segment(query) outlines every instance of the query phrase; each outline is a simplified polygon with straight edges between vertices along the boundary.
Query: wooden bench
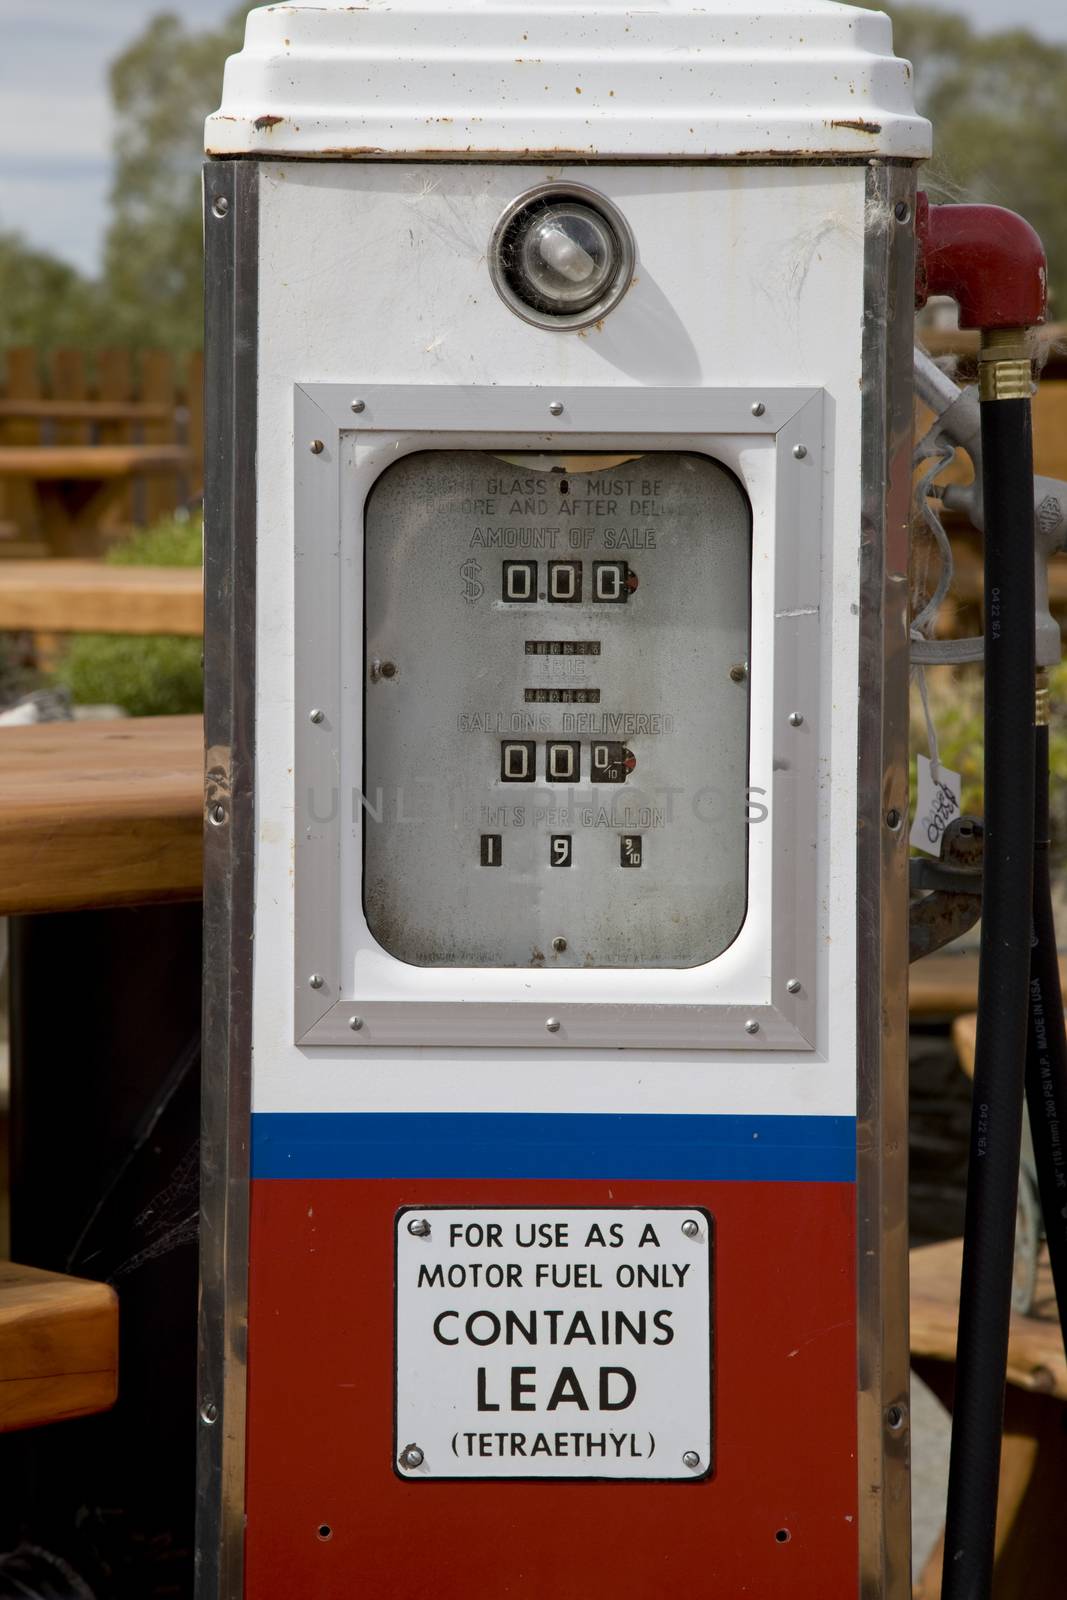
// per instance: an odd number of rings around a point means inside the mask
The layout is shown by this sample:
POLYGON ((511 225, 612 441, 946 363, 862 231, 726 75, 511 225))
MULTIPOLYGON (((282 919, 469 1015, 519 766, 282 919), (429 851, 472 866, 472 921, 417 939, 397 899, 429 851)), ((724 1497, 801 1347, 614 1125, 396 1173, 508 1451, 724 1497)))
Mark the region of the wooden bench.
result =
MULTIPOLYGON (((974 1012, 977 1004, 979 954, 976 949, 960 953, 937 954, 924 958, 911 966, 909 977, 909 1008, 911 1020, 950 1020, 974 1012)), ((1067 958, 1060 957, 1061 984, 1067 994, 1067 958)))
MULTIPOLYGON (((196 899, 201 891, 203 732, 199 716, 0 727, 0 916, 196 899)), ((0 1261, 0 1432, 105 1410, 116 1398, 118 1347, 118 1301, 110 1286, 0 1261)), ((138 577, 137 569, 104 569, 119 576, 138 577)))
MULTIPOLYGON (((1050 1600, 1058 1593, 1058 1578, 1049 1574, 1049 1554, 1056 1524, 1050 1515, 1055 1505, 1067 1503, 1067 1408, 1067 1364, 1046 1248, 1039 1257, 1034 1308, 1029 1316, 1012 1315, 997 1531, 997 1586, 1006 1595, 1026 1595, 1028 1600, 1050 1600)), ((914 1367, 946 1405, 950 1406, 954 1376, 962 1239, 917 1249, 911 1253, 911 1348, 914 1367)), ((957 1016, 951 1029, 962 1071, 973 1078, 977 1016, 972 1012, 957 1016)), ((944 1545, 937 1544, 915 1593, 917 1600, 938 1600, 944 1545)))
POLYGON ((978 955, 977 950, 964 953, 934 954, 915 962, 909 969, 909 1010, 912 1021, 950 1019, 963 1012, 973 1011, 977 1001, 978 955))
POLYGON ((58 555, 95 553, 100 547, 100 527, 110 507, 136 477, 174 474, 191 464, 192 456, 185 447, 171 443, 106 445, 82 444, 60 445, 0 445, 0 482, 11 480, 26 482, 37 504, 37 519, 51 550, 58 555))
POLYGON ((84 422, 102 424, 121 422, 141 423, 171 421, 175 414, 174 405, 135 401, 73 399, 14 399, 0 398, 0 421, 12 420, 31 422, 84 422))
POLYGON ((0 728, 0 915, 194 899, 200 896, 203 775, 202 720, 197 715, 0 728))
POLYGON ((183 446, 171 444, 146 445, 0 446, 0 477, 24 477, 47 483, 81 480, 91 483, 130 477, 136 474, 173 472, 187 463, 188 453, 183 446))
POLYGON ((52 633, 83 631, 139 635, 156 634, 199 636, 203 630, 203 580, 200 568, 119 566, 90 560, 60 559, 0 562, 0 630, 52 633))
MULTIPOLYGON (((1060 1564, 1056 1557, 1067 1498, 1067 1367, 1046 1252, 1039 1265, 1034 1314, 1012 1317, 996 1537, 995 1594, 1032 1600, 1062 1600, 1060 1564)), ((911 1347, 913 1368, 950 1410, 952 1406, 962 1242, 957 1239, 911 1251, 911 1347)), ((938 1600, 944 1550, 939 1541, 915 1588, 916 1600, 938 1600)))
POLYGON ((109 1285, 0 1261, 0 1432, 8 1432, 95 1413, 110 1408, 117 1397, 118 1367, 118 1299, 109 1285))
POLYGON ((9 455, 0 478, 0 557, 91 556, 136 526, 149 525, 200 496, 203 479, 203 362, 199 351, 177 360, 169 352, 103 348, 89 355, 78 349, 55 349, 44 360, 39 349, 9 348, 0 361, 0 450, 47 452, 48 457, 9 455), (52 475, 64 455, 81 475, 65 486, 52 475), (90 451, 88 472, 71 452, 90 451), (27 465, 29 476, 17 475, 27 465))

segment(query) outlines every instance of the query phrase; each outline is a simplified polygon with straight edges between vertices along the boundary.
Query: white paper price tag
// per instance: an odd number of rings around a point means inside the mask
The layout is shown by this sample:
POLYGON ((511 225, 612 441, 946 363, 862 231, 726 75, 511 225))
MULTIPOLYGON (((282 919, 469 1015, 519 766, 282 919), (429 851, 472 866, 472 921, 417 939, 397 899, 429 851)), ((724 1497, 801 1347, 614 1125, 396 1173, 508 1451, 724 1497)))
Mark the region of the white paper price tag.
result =
POLYGON ((917 796, 915 817, 910 834, 910 843, 914 848, 936 857, 941 854, 941 841, 947 826, 961 814, 960 796, 961 788, 960 776, 943 765, 938 766, 938 782, 934 781, 930 759, 922 754, 917 754, 917 796))

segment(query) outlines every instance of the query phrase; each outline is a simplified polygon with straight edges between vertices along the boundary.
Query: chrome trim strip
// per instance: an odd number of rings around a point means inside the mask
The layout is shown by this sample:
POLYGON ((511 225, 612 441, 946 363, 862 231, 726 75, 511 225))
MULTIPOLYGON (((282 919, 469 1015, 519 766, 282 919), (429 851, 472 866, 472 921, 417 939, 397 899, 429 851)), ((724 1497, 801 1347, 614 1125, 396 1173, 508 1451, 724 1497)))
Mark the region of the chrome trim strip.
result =
MULTIPOLYGON (((421 1001, 409 1005, 394 1001, 361 1001, 355 998, 336 1003, 299 1039, 299 1044, 359 1050, 399 1046, 465 1048, 599 1049, 616 1048, 643 1049, 783 1051, 808 1052, 816 1045, 775 1005, 570 1003, 421 1001), (548 1013, 560 1026, 546 1034, 548 1013), (359 1030, 352 1030, 353 1009, 358 1011, 359 1030), (747 1026, 755 1021, 758 1031, 747 1026)), ((792 973, 796 961, 782 966, 792 973)), ((802 967, 815 968, 810 958, 802 967)))
POLYGON ((860 1535, 860 1593, 864 1600, 911 1600, 908 1267, 907 897, 908 555, 911 480, 915 169, 871 163, 867 178, 862 413, 862 497, 858 777, 857 940, 858 1468, 860 1535), (894 809, 900 819, 895 829, 885 821, 894 809))
POLYGON ((206 306, 205 435, 205 746, 203 1070, 202 1102, 196 1600, 240 1600, 243 1590, 245 1421, 254 869, 254 771, 258 166, 247 162, 210 161, 205 164, 206 306))

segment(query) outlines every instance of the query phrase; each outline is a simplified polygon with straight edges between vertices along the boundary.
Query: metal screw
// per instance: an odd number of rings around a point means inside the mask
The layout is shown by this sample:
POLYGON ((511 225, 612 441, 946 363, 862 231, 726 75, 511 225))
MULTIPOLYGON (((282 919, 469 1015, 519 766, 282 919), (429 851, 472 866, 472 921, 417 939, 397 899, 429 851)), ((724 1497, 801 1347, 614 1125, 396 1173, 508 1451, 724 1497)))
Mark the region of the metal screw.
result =
POLYGON ((360 1031, 364 1025, 363 1018, 354 1014, 348 1020, 349 1028, 353 1031, 360 1031))
POLYGON ((561 1025, 559 1019, 551 1017, 546 1020, 546 1030, 552 1033, 559 1031, 561 1025))
POLYGON ((395 663, 391 661, 386 661, 381 663, 380 668, 380 675, 387 679, 393 678, 397 672, 397 667, 395 663))
POLYGON ((898 222, 904 223, 910 220, 911 210, 907 201, 902 200, 897 202, 894 208, 894 214, 898 222))
POLYGON ((314 708, 309 713, 309 720, 314 724, 321 724, 325 719, 325 712, 318 708, 314 708))
POLYGON ((900 826, 902 820, 900 811, 896 808, 891 808, 886 814, 886 824, 890 829, 895 830, 900 826))
POLYGON ((309 444, 309 448, 312 454, 316 455, 321 454, 324 450, 324 442, 320 439, 313 439, 309 444))
POLYGON ((808 452, 807 446, 803 444, 798 444, 793 447, 792 453, 795 459, 801 460, 807 456, 808 452))
POLYGON ((699 1233, 699 1225, 694 1219, 685 1219, 681 1225, 681 1230, 684 1236, 688 1238, 696 1238, 699 1233))
POLYGON ((229 211, 229 201, 227 197, 223 196, 217 196, 213 202, 212 209, 215 216, 222 219, 229 211))
POLYGON ((700 1466, 701 1459, 699 1454, 695 1451, 689 1450, 683 1453, 682 1459, 683 1463, 687 1468, 694 1469, 700 1466))
POLYGON ((799 727, 803 724, 804 720, 803 714, 796 711, 789 713, 788 720, 789 724, 794 727, 799 727))
POLYGON ((366 402, 360 399, 356 399, 351 402, 351 411, 356 414, 360 414, 364 412, 366 408, 366 402))
POLYGON ((557 937, 552 940, 552 950, 557 953, 564 953, 567 949, 567 940, 562 937, 557 937))
POLYGON ((323 987, 325 981, 323 975, 314 972, 308 979, 309 985, 312 989, 317 990, 323 987))
POLYGON ((753 416, 757 417, 762 416, 765 412, 765 404, 761 401, 756 401, 752 403, 750 410, 753 416))
POLYGON ((759 1032, 760 1025, 756 1019, 747 1019, 744 1025, 746 1033, 753 1035, 759 1032))
POLYGON ((554 401, 549 404, 549 411, 551 415, 558 416, 562 414, 564 410, 564 406, 562 402, 558 401, 554 401))
POLYGON ((214 1425, 218 1418, 218 1407, 212 1400, 206 1400, 202 1406, 200 1412, 200 1416, 203 1423, 209 1426, 214 1425))
POLYGON ((407 1225, 409 1233, 417 1237, 426 1237, 430 1235, 431 1229, 430 1223, 427 1219, 419 1217, 414 1217, 409 1220, 407 1225))
POLYGON ((224 804, 217 803, 210 808, 209 816, 211 823, 216 826, 221 825, 226 821, 226 810, 224 804))
POLYGON ((886 1423, 890 1430, 898 1431, 903 1427, 905 1419, 905 1410, 903 1406, 896 1404, 888 1406, 886 1413, 886 1423))
POLYGON ((747 676, 747 669, 744 663, 735 663, 730 667, 729 672, 730 679, 736 683, 744 682, 747 676))
POLYGON ((801 991, 802 985, 800 979, 792 978, 787 983, 787 992, 791 994, 796 994, 801 991))
POLYGON ((425 1459, 423 1450, 414 1443, 405 1447, 399 1457, 401 1466, 408 1469, 415 1469, 422 1465, 425 1459))

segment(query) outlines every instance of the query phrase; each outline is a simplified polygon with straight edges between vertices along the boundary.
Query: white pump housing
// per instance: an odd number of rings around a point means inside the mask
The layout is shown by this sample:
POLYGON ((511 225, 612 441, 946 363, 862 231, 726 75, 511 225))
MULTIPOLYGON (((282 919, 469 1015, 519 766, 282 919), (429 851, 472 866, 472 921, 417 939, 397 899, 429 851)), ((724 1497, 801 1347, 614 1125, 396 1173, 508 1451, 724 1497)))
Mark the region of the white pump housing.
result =
POLYGON ((660 0, 639 7, 603 0, 588 4, 521 4, 472 0, 464 6, 424 0, 349 5, 267 5, 250 13, 244 50, 228 62, 221 108, 207 121, 207 152, 219 156, 564 158, 573 155, 638 159, 884 156, 922 160, 930 151, 930 127, 914 110, 910 65, 893 55, 890 21, 885 15, 821 0, 775 0, 765 7, 746 0, 715 0, 707 6, 660 0))
POLYGON ((771 1595, 910 1600, 907 1273, 908 558, 917 166, 931 145, 885 15, 820 0, 324 0, 255 10, 207 130, 206 814, 200 1600, 372 1600, 771 1595), (545 1281, 517 1242, 506 1282, 430 1280, 534 1221, 552 1249, 586 1211, 622 1254, 572 1280, 545 1281), (673 1337, 610 1350, 627 1272, 652 1261, 645 1220, 683 1276, 644 1280, 673 1337), (564 1351, 545 1330, 572 1288, 596 1348, 564 1351), (508 1309, 541 1333, 480 1342, 508 1309))

